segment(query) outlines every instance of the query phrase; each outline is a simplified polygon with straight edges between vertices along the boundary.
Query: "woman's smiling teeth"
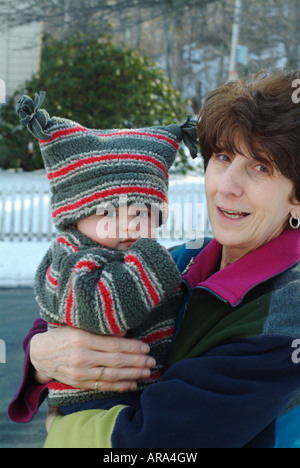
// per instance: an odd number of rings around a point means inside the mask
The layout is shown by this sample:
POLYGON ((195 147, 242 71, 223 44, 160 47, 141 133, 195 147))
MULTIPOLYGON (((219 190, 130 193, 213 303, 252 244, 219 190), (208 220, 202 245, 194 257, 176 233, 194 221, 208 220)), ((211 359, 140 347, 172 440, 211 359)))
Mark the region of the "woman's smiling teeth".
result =
POLYGON ((230 219, 241 219, 246 217, 249 216, 249 213, 236 211, 226 210, 219 208, 221 212, 222 212, 224 216, 230 219))

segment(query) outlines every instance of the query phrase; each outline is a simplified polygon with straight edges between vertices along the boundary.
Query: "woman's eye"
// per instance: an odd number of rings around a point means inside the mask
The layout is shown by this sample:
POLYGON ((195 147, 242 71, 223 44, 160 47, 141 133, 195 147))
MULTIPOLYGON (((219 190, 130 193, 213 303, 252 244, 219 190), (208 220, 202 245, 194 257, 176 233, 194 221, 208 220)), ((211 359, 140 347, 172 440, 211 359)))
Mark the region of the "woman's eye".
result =
POLYGON ((263 173, 267 174, 271 173, 271 171, 269 167, 263 164, 258 164, 254 167, 259 173, 263 173))
POLYGON ((216 158, 221 161, 226 162, 230 162, 231 160, 230 156, 226 155, 228 154, 222 153, 220 153, 216 155, 216 158))

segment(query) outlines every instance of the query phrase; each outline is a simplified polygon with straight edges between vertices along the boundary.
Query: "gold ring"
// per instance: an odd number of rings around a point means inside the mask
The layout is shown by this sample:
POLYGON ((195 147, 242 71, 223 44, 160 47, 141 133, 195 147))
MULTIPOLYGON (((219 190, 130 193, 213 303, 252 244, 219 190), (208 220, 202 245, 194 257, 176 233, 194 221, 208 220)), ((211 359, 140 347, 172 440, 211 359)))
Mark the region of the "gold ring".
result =
POLYGON ((98 380, 99 381, 96 381, 94 389, 96 392, 98 389, 99 382, 102 380, 104 373, 105 369, 106 368, 102 366, 100 369, 100 374, 98 380))

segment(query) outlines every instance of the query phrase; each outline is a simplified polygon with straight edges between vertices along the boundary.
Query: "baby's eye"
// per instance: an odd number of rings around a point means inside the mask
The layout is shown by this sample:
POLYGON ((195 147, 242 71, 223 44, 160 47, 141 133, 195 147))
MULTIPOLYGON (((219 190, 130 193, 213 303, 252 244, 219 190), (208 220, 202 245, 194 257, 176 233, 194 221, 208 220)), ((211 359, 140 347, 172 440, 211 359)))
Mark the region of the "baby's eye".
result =
POLYGON ((103 216, 111 218, 116 217, 116 211, 114 210, 105 210, 103 214, 103 216))
POLYGON ((138 217, 145 218, 149 216, 149 212, 147 211, 142 211, 138 210, 136 214, 138 217))

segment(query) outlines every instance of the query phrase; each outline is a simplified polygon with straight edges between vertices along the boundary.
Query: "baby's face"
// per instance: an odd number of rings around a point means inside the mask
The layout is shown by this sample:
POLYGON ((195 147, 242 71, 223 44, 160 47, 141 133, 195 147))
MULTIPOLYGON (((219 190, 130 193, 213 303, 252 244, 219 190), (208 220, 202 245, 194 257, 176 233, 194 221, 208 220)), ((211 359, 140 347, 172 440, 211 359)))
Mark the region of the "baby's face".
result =
POLYGON ((144 205, 138 205, 133 205, 116 208, 111 205, 109 208, 101 210, 97 213, 81 220, 77 224, 77 229, 83 234, 103 246, 119 250, 126 250, 135 242, 141 238, 156 238, 157 218, 154 212, 153 212, 144 205))

